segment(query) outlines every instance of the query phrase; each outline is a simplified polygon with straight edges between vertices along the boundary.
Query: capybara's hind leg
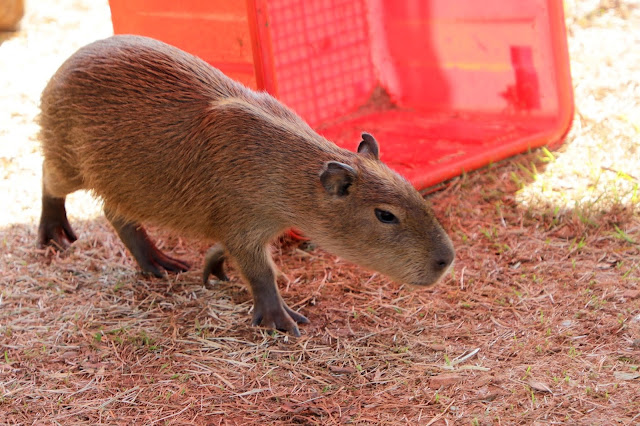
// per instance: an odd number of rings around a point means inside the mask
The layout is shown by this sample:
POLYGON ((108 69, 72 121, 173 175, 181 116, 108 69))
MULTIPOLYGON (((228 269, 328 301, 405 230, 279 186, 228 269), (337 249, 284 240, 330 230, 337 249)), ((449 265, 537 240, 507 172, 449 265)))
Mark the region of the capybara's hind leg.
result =
POLYGON ((60 249, 64 249, 77 240, 77 238, 70 225, 67 218, 65 206, 65 199, 66 195, 78 189, 81 185, 81 180, 75 178, 71 178, 63 173, 59 173, 53 164, 45 159, 43 164, 42 209, 38 233, 38 247, 42 248, 47 245, 53 245, 60 249))
POLYGON ((158 249, 151 240, 142 226, 138 223, 132 222, 128 222, 115 215, 105 207, 105 215, 116 231, 118 235, 137 262, 144 273, 153 275, 159 278, 164 276, 162 269, 171 272, 184 272, 189 269, 189 265, 185 262, 168 256, 158 249))
POLYGON ((65 206, 65 197, 59 198, 44 194, 42 195, 42 210, 38 233, 38 247, 42 248, 48 245, 53 245, 60 249, 65 249, 72 243, 77 240, 77 238, 70 225, 67 218, 65 206))

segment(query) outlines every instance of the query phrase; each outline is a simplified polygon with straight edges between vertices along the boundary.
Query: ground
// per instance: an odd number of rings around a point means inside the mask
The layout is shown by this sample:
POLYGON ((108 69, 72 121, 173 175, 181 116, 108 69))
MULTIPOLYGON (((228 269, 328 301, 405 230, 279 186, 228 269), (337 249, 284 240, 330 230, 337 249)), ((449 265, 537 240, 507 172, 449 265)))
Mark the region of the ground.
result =
POLYGON ((106 1, 72 0, 29 0, 21 31, 0 39, 0 200, 0 424, 261 424, 265 422, 315 424, 635 424, 640 422, 640 224, 638 187, 640 183, 640 4, 636 1, 565 1, 576 106, 574 128, 558 151, 536 150, 451 180, 429 198, 458 251, 454 269, 439 285, 428 289, 407 288, 336 258, 307 243, 280 240, 274 247, 275 261, 290 281, 280 283, 284 299, 311 319, 297 339, 250 327, 250 294, 232 269, 232 282, 201 285, 199 273, 206 244, 151 230, 163 249, 194 263, 193 271, 166 279, 143 278, 88 194, 73 194, 68 209, 79 239, 66 253, 38 250, 34 244, 39 207, 41 159, 34 120, 41 90, 60 63, 80 46, 111 32, 106 1))

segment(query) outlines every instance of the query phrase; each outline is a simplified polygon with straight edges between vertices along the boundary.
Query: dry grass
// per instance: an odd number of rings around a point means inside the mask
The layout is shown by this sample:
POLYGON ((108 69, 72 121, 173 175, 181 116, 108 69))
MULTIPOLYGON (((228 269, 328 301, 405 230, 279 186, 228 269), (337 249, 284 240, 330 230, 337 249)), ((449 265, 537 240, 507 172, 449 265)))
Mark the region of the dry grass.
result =
POLYGON ((196 264, 193 271, 163 280, 143 278, 99 212, 86 196, 76 196, 69 205, 71 220, 81 239, 63 254, 35 250, 35 220, 39 211, 39 156, 33 123, 39 92, 57 65, 75 48, 109 32, 106 5, 81 0, 39 4, 32 0, 24 31, 0 45, 0 72, 11 77, 0 89, 0 122, 11 124, 0 131, 1 187, 3 204, 0 227, 0 424, 260 424, 264 423, 339 424, 633 424, 640 421, 640 286, 640 218, 637 213, 639 110, 638 45, 640 10, 633 2, 567 2, 577 109, 576 126, 563 148, 551 156, 539 150, 453 180, 431 198, 457 249, 456 268, 444 282, 430 290, 404 287, 350 265, 311 246, 284 241, 275 246, 276 262, 291 281, 281 285, 285 299, 311 319, 299 340, 249 327, 250 295, 239 279, 202 287, 199 274, 205 245, 155 231, 161 247, 196 264))

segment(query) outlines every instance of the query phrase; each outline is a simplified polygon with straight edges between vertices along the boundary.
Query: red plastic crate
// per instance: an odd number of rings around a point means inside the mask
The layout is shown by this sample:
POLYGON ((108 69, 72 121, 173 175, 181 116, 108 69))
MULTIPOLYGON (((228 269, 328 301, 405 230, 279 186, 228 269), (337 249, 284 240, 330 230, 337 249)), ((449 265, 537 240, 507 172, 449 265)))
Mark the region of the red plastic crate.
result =
POLYGON ((218 68, 226 74, 252 88, 257 88, 254 69, 252 41, 246 2, 239 0, 109 0, 113 26, 115 34, 136 34, 151 37, 173 45, 200 57, 218 68))
POLYGON ((561 0, 456 0, 314 0, 182 1, 110 0, 115 33, 135 33, 155 37, 192 52, 251 87, 265 89, 294 109, 325 137, 348 149, 355 149, 362 131, 373 133, 381 145, 381 158, 421 188, 540 145, 557 146, 569 129, 573 115, 573 97, 561 0))

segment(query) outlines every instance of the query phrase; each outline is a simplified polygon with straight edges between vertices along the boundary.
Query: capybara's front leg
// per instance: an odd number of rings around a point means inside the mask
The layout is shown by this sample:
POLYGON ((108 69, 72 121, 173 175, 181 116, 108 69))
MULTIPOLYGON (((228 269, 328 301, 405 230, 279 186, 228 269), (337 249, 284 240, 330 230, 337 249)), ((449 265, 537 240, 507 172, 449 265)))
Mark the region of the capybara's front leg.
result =
POLYGON ((189 269, 189 265, 185 262, 168 256, 158 249, 148 236, 141 224, 133 222, 128 222, 112 213, 108 208, 105 208, 105 215, 116 231, 119 237, 135 259, 144 273, 153 275, 159 278, 164 276, 162 269, 171 272, 184 272, 189 269))
POLYGON ((230 254, 235 258, 241 272, 249 284, 251 289, 254 304, 252 322, 254 326, 260 325, 266 328, 285 331, 299 338, 300 333, 296 323, 310 323, 307 318, 289 308, 280 295, 276 284, 274 268, 266 246, 254 249, 231 250, 230 254))

